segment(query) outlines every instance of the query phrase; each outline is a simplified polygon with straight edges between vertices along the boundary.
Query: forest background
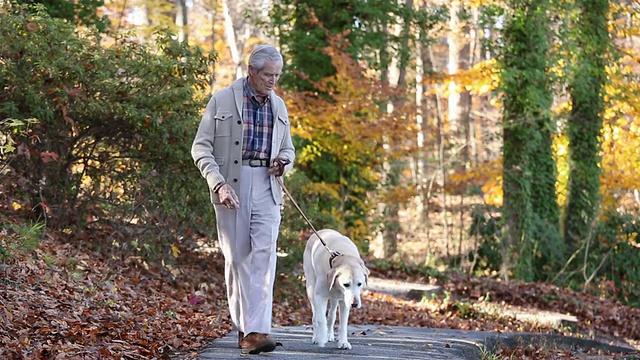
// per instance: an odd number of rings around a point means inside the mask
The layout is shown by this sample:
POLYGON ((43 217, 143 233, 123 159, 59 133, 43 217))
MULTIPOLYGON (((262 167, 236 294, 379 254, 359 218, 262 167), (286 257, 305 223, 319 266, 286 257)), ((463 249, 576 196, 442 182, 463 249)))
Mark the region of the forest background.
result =
MULTIPOLYGON (((640 123, 638 116, 638 4, 632 1, 585 0, 429 1, 321 1, 279 0, 247 1, 83 0, 75 2, 43 1, 34 9, 14 2, 2 1, 0 56, 0 148, 2 241, 0 255, 5 263, 52 233, 102 253, 126 250, 126 257, 142 264, 158 260, 169 268, 183 252, 215 248, 215 225, 205 183, 189 158, 189 149, 203 109, 211 94, 246 73, 246 58, 256 43, 271 43, 282 51, 286 63, 278 92, 287 101, 297 153, 295 170, 286 176, 287 186, 317 228, 334 227, 354 239, 366 255, 388 266, 418 266, 435 272, 449 270, 475 276, 546 283, 612 297, 627 305, 640 307, 639 209, 640 123)), ((285 203, 280 245, 280 267, 297 267, 310 228, 289 202, 285 203)))

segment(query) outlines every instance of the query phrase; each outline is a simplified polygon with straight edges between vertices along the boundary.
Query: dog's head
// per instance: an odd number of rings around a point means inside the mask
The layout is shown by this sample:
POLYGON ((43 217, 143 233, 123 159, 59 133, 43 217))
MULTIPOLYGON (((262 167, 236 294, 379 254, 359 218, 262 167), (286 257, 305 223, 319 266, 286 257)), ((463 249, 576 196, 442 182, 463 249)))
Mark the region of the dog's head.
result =
POLYGON ((334 266, 327 274, 330 292, 338 291, 341 293, 344 303, 354 308, 361 308, 362 303, 360 293, 367 283, 369 271, 361 259, 351 256, 342 255, 336 258, 334 262, 334 266))

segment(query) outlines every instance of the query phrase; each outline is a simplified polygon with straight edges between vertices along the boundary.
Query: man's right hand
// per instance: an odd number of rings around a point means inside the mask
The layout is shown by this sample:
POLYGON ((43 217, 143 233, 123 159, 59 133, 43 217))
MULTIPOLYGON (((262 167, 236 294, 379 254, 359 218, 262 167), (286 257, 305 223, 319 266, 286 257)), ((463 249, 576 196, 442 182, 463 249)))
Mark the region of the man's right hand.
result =
POLYGON ((229 209, 237 209, 239 206, 239 200, 233 188, 229 184, 225 183, 219 188, 217 192, 219 196, 220 201, 223 205, 229 209))
POLYGON ((284 174, 285 166, 292 162, 288 159, 281 157, 277 156, 273 161, 271 165, 268 170, 269 174, 275 176, 279 177, 283 175, 284 174))

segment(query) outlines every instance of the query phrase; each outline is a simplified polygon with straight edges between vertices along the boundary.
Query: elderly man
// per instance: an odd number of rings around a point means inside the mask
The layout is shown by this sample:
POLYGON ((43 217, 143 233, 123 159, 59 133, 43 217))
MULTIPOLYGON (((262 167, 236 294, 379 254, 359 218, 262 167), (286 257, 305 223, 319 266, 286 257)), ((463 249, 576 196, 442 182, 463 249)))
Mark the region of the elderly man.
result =
POLYGON ((277 343, 269 336, 271 329, 273 292, 276 264, 276 244, 281 218, 282 190, 275 178, 291 168, 295 155, 287 109, 284 102, 273 90, 282 72, 283 58, 273 46, 259 45, 252 51, 248 63, 248 76, 237 80, 231 85, 215 93, 210 100, 203 115, 192 146, 191 154, 196 165, 207 182, 216 216, 218 237, 225 260, 225 278, 231 320, 238 331, 238 344, 243 353, 254 354, 273 351, 277 343))

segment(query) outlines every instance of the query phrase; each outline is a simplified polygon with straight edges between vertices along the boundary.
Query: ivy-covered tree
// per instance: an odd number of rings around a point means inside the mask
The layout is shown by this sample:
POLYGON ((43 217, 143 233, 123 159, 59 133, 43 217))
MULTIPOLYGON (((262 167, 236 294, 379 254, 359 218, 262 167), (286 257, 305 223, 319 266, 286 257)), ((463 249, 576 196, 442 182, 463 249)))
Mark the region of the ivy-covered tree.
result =
POLYGON ((600 204, 600 154, 601 150, 600 137, 603 122, 605 82, 607 78, 606 71, 606 60, 610 45, 607 18, 609 10, 609 0, 578 0, 574 18, 575 34, 575 56, 572 79, 570 86, 572 108, 568 123, 569 153, 569 194, 566 207, 564 223, 564 238, 571 251, 577 249, 589 236, 594 227, 593 222, 600 204))
POLYGON ((554 128, 550 116, 552 96, 550 89, 548 68, 549 34, 550 22, 549 18, 550 2, 546 0, 509 0, 503 34, 504 46, 500 59, 502 68, 501 76, 503 96, 503 126, 504 136, 503 159, 503 189, 504 193, 503 218, 503 277, 512 272, 516 277, 527 280, 538 280, 553 264, 549 259, 562 259, 562 252, 557 247, 559 240, 559 215, 555 189, 556 170, 551 145, 551 138, 554 128))

